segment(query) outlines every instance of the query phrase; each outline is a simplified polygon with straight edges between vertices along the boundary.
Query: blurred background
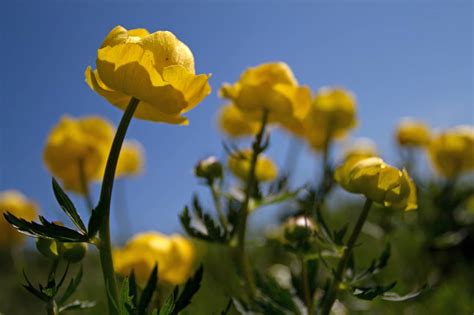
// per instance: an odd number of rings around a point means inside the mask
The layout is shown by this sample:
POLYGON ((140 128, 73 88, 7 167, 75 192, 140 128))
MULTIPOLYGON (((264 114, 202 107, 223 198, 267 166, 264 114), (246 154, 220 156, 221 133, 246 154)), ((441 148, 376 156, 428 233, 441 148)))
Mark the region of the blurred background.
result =
MULTIPOLYGON (((407 116, 424 121, 436 130, 463 124, 474 125, 473 66, 473 5, 472 1, 269 1, 149 1, 6 1, 1 6, 2 66, 0 132, 0 190, 17 189, 39 204, 43 215, 51 219, 63 219, 51 190, 50 177, 43 163, 42 153, 46 138, 52 127, 66 114, 76 117, 94 114, 101 115, 117 125, 122 113, 88 88, 84 80, 84 70, 89 65, 94 67, 97 49, 105 36, 114 26, 121 25, 127 28, 146 28, 150 31, 169 30, 190 47, 195 57, 197 73, 211 73, 212 94, 198 107, 187 115, 191 125, 183 127, 133 120, 127 136, 143 143, 146 159, 145 171, 141 176, 117 182, 113 207, 120 208, 121 216, 113 218, 112 232, 118 244, 138 231, 157 230, 167 234, 182 231, 177 216, 194 192, 204 191, 192 174, 196 161, 211 154, 224 158, 223 138, 215 124, 216 112, 226 101, 219 98, 217 91, 223 82, 234 82, 247 67, 270 61, 283 61, 289 64, 300 84, 308 85, 314 91, 324 86, 342 86, 352 91, 357 97, 359 124, 352 137, 368 137, 374 140, 383 157, 394 165, 400 160, 393 134, 400 119, 407 116)), ((295 168, 294 183, 316 182, 319 156, 304 146, 295 168)), ((278 131, 272 134, 272 144, 268 153, 280 166, 284 163, 290 143, 290 137, 278 131)), ((257 226, 271 221, 277 212, 266 211, 252 216, 252 225, 257 226)), ((454 304, 465 295, 449 288, 446 299, 454 304)), ((421 159, 420 172, 430 172, 430 167, 421 159)), ((94 198, 98 197, 98 184, 92 188, 94 198)), ((402 243, 410 242, 411 238, 404 233, 402 243)), ((12 287, 23 294, 17 282, 12 287)), ((467 281, 461 276, 457 276, 460 282, 467 281)), ((411 251, 412 260, 418 256, 411 251)))

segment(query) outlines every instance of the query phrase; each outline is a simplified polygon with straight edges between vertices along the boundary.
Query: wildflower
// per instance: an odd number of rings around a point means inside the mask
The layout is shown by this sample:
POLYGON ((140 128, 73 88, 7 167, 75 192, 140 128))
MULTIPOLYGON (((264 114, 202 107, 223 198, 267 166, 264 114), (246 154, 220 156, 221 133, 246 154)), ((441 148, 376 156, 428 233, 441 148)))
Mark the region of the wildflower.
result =
MULTIPOLYGON (((229 156, 228 161, 228 168, 234 175, 243 180, 247 180, 250 171, 252 151, 250 149, 246 149, 239 152, 237 152, 229 156)), ((270 159, 263 155, 259 155, 256 165, 255 174, 257 181, 261 182, 270 181, 274 180, 278 174, 278 169, 274 162, 270 159)))
POLYGON ((269 115, 269 121, 284 123, 296 117, 303 117, 306 113, 310 103, 311 93, 308 87, 299 87, 291 70, 286 63, 278 62, 275 63, 267 63, 254 67, 250 68, 243 72, 239 80, 232 85, 228 84, 224 84, 220 91, 221 96, 232 101, 245 115, 249 119, 259 121, 264 110, 268 111, 269 115))
POLYGON ((216 157, 212 156, 198 162, 194 169, 195 176, 206 179, 210 182, 211 182, 216 179, 221 178, 222 178, 223 174, 223 169, 222 164, 218 161, 216 157))
POLYGON ((430 139, 430 132, 429 127, 425 123, 412 120, 406 119, 401 121, 397 128, 396 133, 396 137, 397 141, 400 146, 413 147, 424 147, 429 143, 430 139))
POLYGON ((158 276, 160 280, 176 285, 185 282, 191 273, 195 257, 195 253, 194 248, 190 241, 178 235, 167 236, 156 232, 144 232, 136 235, 126 243, 125 247, 113 250, 113 257, 115 270, 118 274, 128 277, 133 269, 137 282, 145 284, 155 265, 158 264, 158 276))
POLYGON ((190 110, 202 101, 211 91, 208 81, 209 75, 195 75, 194 57, 190 49, 172 33, 167 31, 158 31, 151 34, 145 29, 135 29, 129 30, 117 25, 107 36, 98 51, 96 63, 97 69, 93 71, 90 66, 85 70, 86 83, 97 93, 119 108, 124 110, 133 96, 141 102, 135 112, 135 117, 147 120, 177 124, 187 124, 187 119, 181 115, 190 110))
POLYGON ((143 148, 138 141, 129 141, 124 141, 120 154, 117 166, 116 175, 117 177, 124 176, 131 176, 140 174, 143 170, 144 159, 143 148))
POLYGON ((343 162, 338 169, 338 174, 344 173, 348 173, 356 163, 366 158, 373 157, 377 155, 377 151, 374 143, 369 139, 361 138, 358 139, 349 147, 344 151, 343 162))
POLYGON ((336 169, 335 176, 336 181, 346 190, 353 193, 365 195, 369 199, 385 206, 407 211, 417 209, 416 188, 412 180, 409 176, 406 170, 400 170, 387 164, 381 159, 377 157, 370 157, 359 161, 355 163, 351 163, 349 167, 342 165, 336 169))
POLYGON ((76 119, 65 115, 52 130, 48 136, 43 154, 45 165, 52 174, 63 182, 64 188, 82 194, 84 193, 81 181, 81 175, 86 182, 99 179, 102 176, 107 157, 114 134, 114 128, 109 122, 100 117, 92 116, 76 119))
POLYGON ((37 215, 39 210, 36 203, 26 198, 24 195, 17 191, 11 190, 0 192, 0 216, 1 214, 0 223, 0 248, 4 247, 9 248, 24 241, 24 235, 16 231, 3 217, 3 213, 9 212, 16 216, 29 221, 33 220, 37 215))
POLYGON ((221 130, 227 135, 234 138, 254 135, 259 131, 259 126, 257 122, 249 120, 241 110, 237 106, 229 104, 222 107, 219 112, 218 117, 218 125, 221 130))
POLYGON ((459 126, 454 128, 446 130, 434 136, 428 147, 429 156, 435 169, 442 175, 446 177, 451 178, 474 170, 474 126, 459 126))

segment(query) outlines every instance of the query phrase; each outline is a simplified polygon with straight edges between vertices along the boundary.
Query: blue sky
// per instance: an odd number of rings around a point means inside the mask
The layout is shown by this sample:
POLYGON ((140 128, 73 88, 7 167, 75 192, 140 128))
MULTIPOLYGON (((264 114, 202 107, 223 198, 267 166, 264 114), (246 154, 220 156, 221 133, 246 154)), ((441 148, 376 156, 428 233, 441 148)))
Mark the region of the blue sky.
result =
MULTIPOLYGON (((423 120, 438 129, 460 124, 474 124, 473 69, 473 5, 471 1, 447 1, 434 3, 427 1, 405 1, 283 2, 190 1, 186 2, 101 1, 31 1, 3 1, 0 16, 2 43, 1 55, 2 59, 0 134, 0 190, 17 189, 36 200, 49 218, 57 218, 59 214, 50 186, 50 177, 42 162, 42 151, 48 132, 64 113, 76 116, 99 114, 118 124, 122 112, 91 91, 84 82, 83 72, 87 65, 94 65, 97 50, 105 35, 118 23, 128 28, 144 27, 151 31, 167 29, 173 32, 193 50, 198 73, 212 73, 211 84, 214 91, 202 104, 189 113, 190 124, 187 128, 133 120, 127 137, 141 141, 146 149, 146 170, 145 175, 117 184, 115 197, 126 202, 129 211, 131 232, 154 229, 169 233, 179 230, 177 214, 190 199, 194 191, 204 192, 192 175, 192 168, 197 160, 211 154, 222 156, 222 137, 215 126, 215 111, 225 102, 216 95, 221 82, 234 82, 246 67, 269 61, 285 61, 291 66, 300 83, 310 86, 314 90, 325 85, 341 85, 353 91, 358 99, 360 125, 353 135, 369 137, 375 140, 385 157, 393 162, 396 158, 392 137, 393 128, 401 117, 410 116, 423 120)), ((301 183, 314 173, 315 156, 306 150, 300 160, 297 178, 301 183)), ((277 132, 269 154, 281 164, 285 158, 288 139, 277 132)), ((113 229, 116 236, 120 226, 114 223, 113 229)))

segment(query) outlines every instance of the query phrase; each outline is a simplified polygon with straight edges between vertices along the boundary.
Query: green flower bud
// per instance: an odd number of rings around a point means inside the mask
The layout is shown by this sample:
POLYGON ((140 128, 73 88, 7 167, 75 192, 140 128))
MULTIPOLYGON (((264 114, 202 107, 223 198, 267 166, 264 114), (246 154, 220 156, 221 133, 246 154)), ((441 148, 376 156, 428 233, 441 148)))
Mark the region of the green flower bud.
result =
POLYGON ((58 257, 59 255, 58 249, 58 245, 56 241, 51 239, 42 238, 38 238, 36 241, 36 247, 39 252, 44 256, 48 258, 54 259, 58 257))
POLYGON ((88 249, 88 247, 87 243, 82 242, 80 243, 62 243, 59 250, 62 258, 63 259, 71 263, 75 263, 79 262, 84 258, 86 253, 88 249))
POLYGON ((204 178, 210 181, 212 181, 219 178, 222 178, 223 174, 223 169, 222 164, 218 161, 216 157, 212 156, 211 156, 206 159, 199 161, 195 167, 194 171, 196 176, 202 178, 204 178))
POLYGON ((289 219, 285 224, 284 233, 285 239, 291 242, 299 242, 307 240, 313 233, 316 229, 316 227, 310 219, 303 216, 293 217, 289 219))

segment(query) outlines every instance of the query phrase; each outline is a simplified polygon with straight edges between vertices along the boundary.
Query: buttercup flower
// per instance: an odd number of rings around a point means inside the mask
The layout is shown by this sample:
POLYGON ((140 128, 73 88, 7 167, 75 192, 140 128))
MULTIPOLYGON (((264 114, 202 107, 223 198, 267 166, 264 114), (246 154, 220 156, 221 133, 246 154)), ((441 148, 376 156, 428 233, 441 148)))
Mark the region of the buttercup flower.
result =
POLYGON ((98 51, 96 63, 97 69, 93 70, 89 66, 85 72, 86 82, 92 89, 111 103, 124 111, 132 97, 141 100, 135 112, 135 117, 147 120, 177 124, 187 124, 187 119, 181 115, 190 110, 203 100, 211 91, 208 81, 209 75, 195 75, 194 58, 191 50, 172 33, 167 31, 158 31, 151 34, 145 29, 136 29, 128 30, 118 25, 107 36, 98 51))
POLYGON ((264 109, 268 111, 269 115, 269 121, 284 123, 296 117, 303 117, 306 113, 310 105, 311 92, 308 87, 301 87, 297 85, 297 82, 291 70, 286 63, 278 62, 276 63, 268 63, 250 68, 243 72, 238 82, 232 85, 228 84, 224 84, 220 91, 221 96, 232 101, 249 119, 256 120, 260 120, 264 109))
POLYGON ((400 146, 417 147, 421 147, 425 146, 429 143, 431 135, 429 127, 425 123, 416 121, 410 119, 406 119, 401 121, 397 128, 396 133, 396 137, 397 141, 400 146))
POLYGON ((124 142, 121 150, 117 166, 116 175, 117 177, 124 176, 131 176, 140 174, 143 170, 144 167, 143 148, 139 142, 129 140, 124 142))
POLYGON ((336 169, 335 176, 336 181, 346 190, 350 192, 364 195, 369 199, 385 206, 407 211, 417 209, 416 187, 406 171, 407 170, 400 170, 387 164, 381 159, 377 157, 370 157, 351 164, 349 167, 342 165, 336 169))
POLYGON ((234 138, 255 135, 259 130, 259 124, 256 122, 249 119, 239 108, 231 104, 227 104, 229 105, 222 106, 218 114, 218 125, 221 130, 227 135, 234 138))
POLYGON ((158 264, 158 276, 160 280, 176 285, 185 282, 191 274, 195 258, 195 251, 191 242, 179 235, 166 236, 157 232, 144 232, 136 235, 126 243, 125 247, 113 250, 114 269, 117 273, 125 277, 129 276, 132 270, 134 271, 137 281, 142 284, 146 283, 149 276, 155 265, 158 264))
POLYGON ((80 180, 81 179, 80 170, 81 164, 83 169, 83 174, 86 181, 97 180, 103 175, 103 171, 114 134, 114 127, 107 121, 100 117, 92 116, 76 119, 68 116, 64 116, 51 132, 48 137, 43 154, 45 164, 49 171, 56 177, 62 180, 65 189, 71 190, 78 193, 83 193, 80 180))
POLYGON ((461 174, 470 172, 474 170, 474 126, 458 126, 435 135, 429 145, 428 150, 431 161, 437 171, 442 175, 446 177, 454 177, 461 174))
POLYGON ((352 93, 341 88, 323 88, 318 91, 305 119, 305 123, 309 142, 314 149, 319 150, 324 149, 324 145, 328 138, 342 138, 352 129, 357 125, 356 114, 356 103, 355 98, 352 93))
MULTIPOLYGON (((250 167, 252 152, 250 149, 246 149, 237 153, 230 155, 227 162, 229 170, 237 177, 243 180, 247 180, 250 171, 250 167)), ((256 166, 255 173, 256 178, 258 182, 272 181, 277 177, 278 173, 278 169, 274 162, 270 159, 262 155, 259 155, 256 166)))
POLYGON ((343 162, 336 172, 338 172, 338 174, 345 173, 349 172, 356 163, 366 158, 373 157, 377 155, 377 151, 374 143, 369 139, 364 138, 360 138, 353 142, 350 146, 345 149, 343 156, 343 162))
POLYGON ((20 218, 30 221, 35 219, 39 210, 35 202, 29 200, 20 192, 12 190, 8 190, 0 193, 0 244, 0 248, 8 248, 20 243, 24 240, 24 235, 15 230, 3 217, 3 213, 9 212, 20 218))

